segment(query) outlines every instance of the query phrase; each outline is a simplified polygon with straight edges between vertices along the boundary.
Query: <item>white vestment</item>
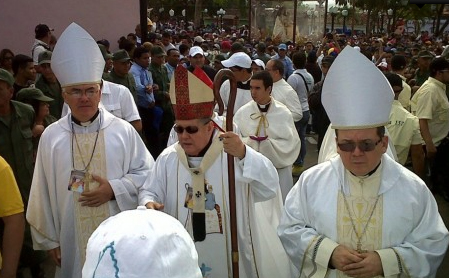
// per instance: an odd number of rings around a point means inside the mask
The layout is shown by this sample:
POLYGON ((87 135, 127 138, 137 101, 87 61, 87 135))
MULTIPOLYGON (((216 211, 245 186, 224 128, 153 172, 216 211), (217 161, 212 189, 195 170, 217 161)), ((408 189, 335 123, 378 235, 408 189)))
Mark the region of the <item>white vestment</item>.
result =
MULTIPOLYGON (((248 147, 244 160, 235 159, 235 179, 238 245, 239 251, 239 277, 244 278, 267 277, 291 277, 289 261, 276 235, 276 226, 279 220, 282 203, 280 199, 276 194, 279 190, 279 183, 277 173, 271 162, 261 154, 248 147)), ((228 184, 227 154, 222 150, 222 145, 218 156, 203 173, 206 191, 205 198, 206 225, 206 237, 204 241, 195 241, 199 257, 199 263, 204 277, 224 278, 232 277, 231 245, 228 184)), ((188 158, 191 169, 186 168, 182 162, 179 153, 180 147, 177 143, 166 148, 156 160, 153 175, 149 183, 145 185, 139 197, 139 203, 143 205, 151 201, 158 202, 164 204, 164 211, 178 219, 192 235, 192 209, 185 208, 196 198, 201 195, 196 190, 189 195, 189 189, 195 181, 193 173, 199 174, 195 170, 203 158, 188 158)), ((216 132, 213 145, 217 143, 216 132)))
POLYGON ((282 78, 281 79, 273 83, 272 92, 271 94, 274 99, 280 102, 286 106, 290 111, 292 115, 294 123, 302 119, 303 115, 302 107, 297 93, 296 92, 289 83, 282 78))
MULTIPOLYGON (((123 119, 128 122, 132 122, 137 120, 141 120, 136 104, 132 95, 128 88, 122 85, 107 81, 103 79, 103 84, 101 90, 101 99, 99 107, 105 109, 112 114, 117 117, 123 119)), ((64 102, 62 113, 62 118, 66 115, 71 112, 69 106, 64 102)))
MULTIPOLYGON (((384 154, 381 161, 380 186, 378 193, 381 197, 382 201, 377 204, 382 222, 369 223, 376 227, 380 227, 380 238, 370 235, 379 241, 380 248, 375 250, 380 256, 385 277, 434 277, 447 249, 449 241, 448 232, 438 212, 438 206, 432 194, 428 189, 426 185, 419 177, 384 154)), ((334 249, 337 245, 339 227, 337 221, 339 197, 342 188, 348 199, 352 194, 349 189, 347 173, 339 156, 317 165, 305 171, 288 195, 285 204, 285 209, 277 232, 291 260, 307 274, 303 277, 338 277, 342 273, 327 268, 334 249), (309 273, 312 268, 314 274, 309 273)), ((353 232, 349 224, 348 233, 353 232)))
POLYGON ((292 115, 289 109, 284 105, 273 98, 266 113, 261 113, 256 102, 252 101, 240 108, 234 116, 234 121, 239 127, 242 137, 243 142, 268 158, 276 168, 278 172, 283 201, 287 194, 293 186, 293 180, 291 171, 292 165, 299 154, 301 143, 293 121, 292 115), (260 141, 254 139, 259 138, 267 135, 266 139, 260 141), (256 136, 253 140, 250 136, 256 136))
MULTIPOLYGON (((238 109, 247 103, 252 100, 252 98, 251 93, 248 87, 248 89, 237 88, 236 101, 235 99, 234 108, 234 115, 238 109)), ((229 80, 225 80, 227 81, 224 81, 220 88, 220 95, 223 101, 224 107, 224 114, 222 115, 226 116, 228 103, 229 102, 230 92, 230 84, 229 80)), ((249 80, 246 82, 241 82, 245 84, 246 84, 250 82, 249 80)), ((215 111, 218 111, 218 104, 215 109, 215 111)))
POLYGON ((100 115, 88 126, 84 127, 72 123, 71 114, 48 126, 40 139, 27 213, 27 219, 30 224, 33 238, 33 242, 35 250, 48 250, 61 247, 61 268, 57 267, 56 277, 80 278, 83 264, 80 259, 80 252, 77 243, 73 195, 74 192, 68 190, 68 186, 72 168, 72 150, 78 146, 73 142, 72 127, 78 135, 95 132, 101 123, 100 131, 104 134, 105 155, 107 178, 114 192, 115 199, 108 202, 110 216, 125 210, 135 209, 138 204, 138 192, 150 174, 154 163, 153 159, 147 150, 139 135, 130 124, 100 108, 100 115))

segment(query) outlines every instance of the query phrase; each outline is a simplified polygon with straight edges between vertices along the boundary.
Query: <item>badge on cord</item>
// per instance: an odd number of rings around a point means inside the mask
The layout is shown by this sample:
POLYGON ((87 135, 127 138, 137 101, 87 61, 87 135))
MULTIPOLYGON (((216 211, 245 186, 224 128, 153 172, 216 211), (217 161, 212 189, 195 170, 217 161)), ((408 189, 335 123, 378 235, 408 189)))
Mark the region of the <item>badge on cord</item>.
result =
POLYGON ((71 191, 82 193, 84 192, 85 180, 86 174, 84 171, 76 170, 72 170, 71 173, 68 186, 68 190, 71 191))

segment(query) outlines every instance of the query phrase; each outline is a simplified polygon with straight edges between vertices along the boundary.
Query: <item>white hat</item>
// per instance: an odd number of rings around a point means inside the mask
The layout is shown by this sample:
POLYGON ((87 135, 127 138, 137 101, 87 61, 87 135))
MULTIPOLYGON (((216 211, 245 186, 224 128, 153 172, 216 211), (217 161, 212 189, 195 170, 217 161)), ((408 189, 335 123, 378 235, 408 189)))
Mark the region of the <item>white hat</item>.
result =
POLYGON ((358 51, 360 52, 361 50, 359 46, 354 46, 353 48, 358 51))
POLYGON ((52 69, 60 83, 62 87, 71 86, 81 84, 100 84, 105 64, 105 61, 99 48, 96 42, 87 31, 86 31, 76 23, 71 23, 64 31, 61 35, 53 51, 51 61, 52 69))
POLYGON ((201 36, 197 36, 194 38, 194 42, 196 42, 203 43, 205 41, 201 36))
POLYGON ((190 48, 189 55, 190 57, 194 57, 195 55, 200 54, 203 56, 204 56, 204 52, 202 48, 199 46, 194 46, 190 48))
POLYGON ((228 59, 221 62, 224 67, 228 68, 236 66, 238 66, 242 68, 251 68, 252 61, 250 57, 246 53, 242 52, 239 52, 235 53, 228 59))
POLYGON ((168 214, 154 210, 149 210, 142 206, 134 210, 125 211, 107 219, 97 228, 88 241, 86 259, 82 272, 82 278, 103 277, 124 277, 133 278, 137 277, 198 278, 202 277, 198 262, 198 256, 192 239, 180 222, 168 214))
POLYGON ((387 124, 394 96, 393 91, 387 79, 375 65, 362 54, 351 47, 345 47, 343 51, 338 55, 327 73, 323 86, 322 93, 322 102, 332 124, 332 128, 339 129, 359 129, 383 126, 387 124))
POLYGON ((253 62, 258 66, 263 68, 264 70, 265 68, 265 64, 262 60, 258 59, 253 60, 253 62))

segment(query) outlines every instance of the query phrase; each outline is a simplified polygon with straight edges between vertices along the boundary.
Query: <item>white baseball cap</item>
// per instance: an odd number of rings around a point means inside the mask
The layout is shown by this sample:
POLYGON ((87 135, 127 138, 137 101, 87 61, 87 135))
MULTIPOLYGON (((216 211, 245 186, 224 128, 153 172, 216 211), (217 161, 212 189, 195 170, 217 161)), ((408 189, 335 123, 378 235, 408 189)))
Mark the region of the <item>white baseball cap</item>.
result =
POLYGON ((265 64, 262 60, 258 59, 256 59, 252 61, 258 66, 263 68, 261 69, 265 69, 265 64))
POLYGON ((198 256, 193 241, 188 233, 179 221, 168 214, 140 206, 136 209, 122 212, 105 220, 100 225, 91 236, 87 244, 86 259, 82 272, 82 278, 103 277, 134 277, 201 278, 202 274, 198 265, 198 256))
POLYGON ((235 53, 228 59, 221 62, 224 67, 228 68, 236 66, 238 66, 242 68, 251 68, 252 61, 250 57, 246 53, 242 52, 239 52, 235 53))
POLYGON ((203 49, 199 46, 194 46, 190 48, 189 55, 190 57, 194 57, 195 55, 200 54, 205 57, 203 49))

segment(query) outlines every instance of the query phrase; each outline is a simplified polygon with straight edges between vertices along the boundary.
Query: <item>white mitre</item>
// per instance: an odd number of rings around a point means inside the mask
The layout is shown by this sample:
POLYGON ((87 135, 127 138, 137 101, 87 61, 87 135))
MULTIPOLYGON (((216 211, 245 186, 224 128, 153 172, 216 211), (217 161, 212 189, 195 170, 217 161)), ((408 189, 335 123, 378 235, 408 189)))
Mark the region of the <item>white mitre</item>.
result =
POLYGON ((91 35, 76 23, 71 23, 64 31, 61 35, 53 51, 51 61, 52 69, 60 83, 62 87, 65 87, 82 84, 97 84, 101 83, 102 76, 105 64, 102 54, 96 42, 91 35))
POLYGON ((351 47, 346 47, 337 57, 330 68, 323 83, 322 96, 322 102, 334 129, 360 129, 384 126, 388 123, 394 95, 393 91, 388 81, 381 71, 369 60, 362 54, 351 47))

